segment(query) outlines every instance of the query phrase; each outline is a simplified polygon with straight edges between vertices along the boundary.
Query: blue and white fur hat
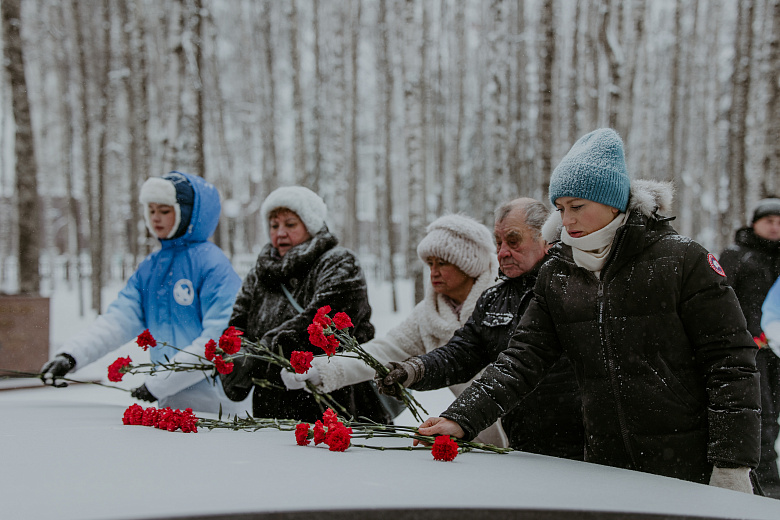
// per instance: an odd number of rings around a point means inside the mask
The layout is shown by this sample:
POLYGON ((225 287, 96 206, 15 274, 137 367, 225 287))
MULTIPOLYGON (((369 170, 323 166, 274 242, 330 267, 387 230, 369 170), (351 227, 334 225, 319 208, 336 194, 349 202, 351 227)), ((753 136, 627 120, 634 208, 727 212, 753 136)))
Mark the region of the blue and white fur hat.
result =
POLYGON ((560 197, 574 197, 598 202, 625 212, 627 207, 630 189, 630 182, 625 164, 623 141, 614 129, 602 128, 586 134, 576 142, 554 170, 550 180, 549 195, 552 205, 560 197))
POLYGON ((154 237, 155 233, 151 224, 149 203, 168 205, 174 207, 175 217, 174 225, 166 239, 177 238, 184 235, 189 225, 193 209, 195 196, 194 190, 189 181, 181 172, 173 171, 161 177, 153 177, 146 180, 140 190, 139 200, 144 206, 144 217, 147 227, 154 237))

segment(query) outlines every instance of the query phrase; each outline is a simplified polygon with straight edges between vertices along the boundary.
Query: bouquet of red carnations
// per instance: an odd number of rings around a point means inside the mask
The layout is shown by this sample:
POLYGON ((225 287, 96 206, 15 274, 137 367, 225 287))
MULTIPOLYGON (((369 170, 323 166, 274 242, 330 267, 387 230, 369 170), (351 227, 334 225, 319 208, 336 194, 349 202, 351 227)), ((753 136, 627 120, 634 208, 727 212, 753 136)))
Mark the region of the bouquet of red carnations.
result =
MULTIPOLYGON (((331 306, 325 306, 318 309, 312 323, 308 328, 310 342, 314 345, 323 349, 328 357, 336 355, 357 358, 364 362, 377 373, 379 377, 384 377, 389 373, 389 369, 375 358, 362 347, 355 337, 351 335, 347 329, 353 325, 349 316, 343 312, 336 313, 332 319, 328 315, 331 311, 331 306), (342 348, 342 352, 337 353, 338 346, 342 348)), ((422 406, 405 387, 397 383, 400 390, 401 399, 416 419, 423 420, 420 410, 427 414, 422 406)), ((299 354, 298 362, 292 362, 296 373, 305 373, 311 367, 312 353, 299 353, 293 352, 293 356, 299 354)))

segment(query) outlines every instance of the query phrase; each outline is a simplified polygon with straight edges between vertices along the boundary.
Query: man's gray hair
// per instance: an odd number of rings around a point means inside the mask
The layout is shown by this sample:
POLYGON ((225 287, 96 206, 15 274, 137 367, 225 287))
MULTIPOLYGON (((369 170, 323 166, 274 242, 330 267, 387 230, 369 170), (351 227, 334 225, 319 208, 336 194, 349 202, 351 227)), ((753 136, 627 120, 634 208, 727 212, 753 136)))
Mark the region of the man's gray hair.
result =
POLYGON ((542 203, 535 199, 525 197, 514 199, 504 203, 495 210, 495 221, 497 224, 501 222, 514 210, 518 210, 523 211, 525 222, 536 234, 536 238, 541 235, 542 227, 550 214, 550 210, 542 203))

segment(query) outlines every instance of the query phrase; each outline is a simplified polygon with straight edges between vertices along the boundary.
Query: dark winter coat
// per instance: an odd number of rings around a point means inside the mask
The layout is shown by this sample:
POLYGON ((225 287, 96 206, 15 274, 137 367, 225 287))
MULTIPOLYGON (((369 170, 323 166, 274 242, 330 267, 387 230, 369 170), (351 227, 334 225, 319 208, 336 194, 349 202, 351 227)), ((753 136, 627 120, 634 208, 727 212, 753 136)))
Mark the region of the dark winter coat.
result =
MULTIPOLYGON (((329 305, 333 313, 346 312, 354 325, 352 333, 361 344, 373 338, 374 328, 370 321, 371 308, 368 301, 365 277, 358 260, 352 252, 337 245, 338 241, 325 227, 311 239, 289 250, 282 258, 270 243, 262 250, 253 269, 247 274, 236 300, 229 324, 244 331, 244 337, 253 342, 261 342, 289 359, 292 351, 311 351, 319 355, 323 351, 310 343, 307 329, 318 308, 329 305), (284 283, 298 304, 305 309, 302 313, 297 312, 281 289, 284 283)), ((312 395, 302 390, 292 391, 286 390, 280 376, 280 367, 264 363, 252 368, 252 377, 266 380, 280 388, 254 386, 253 415, 257 417, 291 418, 311 422, 321 418, 322 411, 312 395)), ((334 391, 331 396, 355 416, 362 415, 378 421, 385 420, 378 397, 368 382, 334 391)), ((248 393, 248 388, 234 385, 230 377, 224 377, 225 391, 233 400, 239 400, 248 393)))
POLYGON ((759 456, 759 384, 754 360, 757 347, 748 332, 734 293, 713 256, 691 239, 678 235, 667 220, 656 213, 671 204, 671 188, 651 181, 633 181, 628 220, 617 232, 612 252, 599 278, 574 263, 570 246, 559 243, 550 250, 551 258, 541 267, 533 299, 505 353, 442 415, 459 423, 470 437, 529 393, 563 353, 571 359, 582 394, 586 439, 586 461, 707 483, 714 463, 720 466, 756 467, 759 456))
MULTIPOLYGON (((737 296, 748 325, 749 332, 755 337, 761 334, 762 305, 771 287, 780 275, 780 241, 771 241, 760 237, 750 228, 744 228, 737 231, 734 244, 722 252, 720 261, 729 282, 737 296)), ((778 456, 775 447, 780 430, 777 419, 780 415, 780 360, 769 347, 760 349, 756 357, 756 364, 760 374, 761 390, 761 413, 762 417, 761 440, 762 448, 760 464, 756 472, 762 484, 780 483, 776 461, 778 456)))
POLYGON ((771 241, 760 237, 754 233, 753 229, 748 227, 738 230, 736 234, 735 243, 722 252, 720 262, 726 274, 729 283, 735 291, 746 319, 749 331, 754 337, 761 335, 761 308, 765 298, 771 287, 780 276, 780 241, 771 241))
MULTIPOLYGON (((533 296, 533 289, 538 273, 538 267, 516 279, 501 275, 501 281, 481 295, 470 318, 445 345, 419 357, 425 365, 424 379, 411 387, 415 390, 430 390, 468 381, 497 358, 506 347, 521 318, 533 296)), ((512 448, 533 453, 583 460, 584 438, 580 394, 570 362, 563 355, 536 388, 519 405, 502 417, 502 424, 512 448)))

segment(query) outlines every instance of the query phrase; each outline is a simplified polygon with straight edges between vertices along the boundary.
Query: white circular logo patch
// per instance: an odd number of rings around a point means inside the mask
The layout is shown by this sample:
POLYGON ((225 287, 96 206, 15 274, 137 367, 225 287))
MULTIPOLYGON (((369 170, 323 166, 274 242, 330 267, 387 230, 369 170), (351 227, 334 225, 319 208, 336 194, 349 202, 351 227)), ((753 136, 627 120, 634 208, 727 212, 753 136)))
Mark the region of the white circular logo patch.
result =
POLYGON ((181 279, 174 284, 173 294, 174 298, 177 303, 183 306, 187 306, 193 303, 195 294, 192 282, 187 279, 181 279))

